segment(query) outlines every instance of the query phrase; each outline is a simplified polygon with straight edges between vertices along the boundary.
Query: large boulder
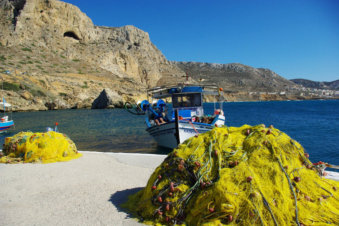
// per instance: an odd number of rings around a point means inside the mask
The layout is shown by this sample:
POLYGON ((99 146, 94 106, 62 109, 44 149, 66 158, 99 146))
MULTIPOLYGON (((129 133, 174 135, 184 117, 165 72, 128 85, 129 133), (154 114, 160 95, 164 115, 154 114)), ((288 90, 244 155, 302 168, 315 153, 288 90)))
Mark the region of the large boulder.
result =
POLYGON ((93 102, 92 105, 92 109, 100 109, 109 108, 122 107, 123 105, 123 100, 121 96, 118 93, 107 88, 105 88, 100 94, 93 102))
POLYGON ((29 92, 25 90, 21 92, 20 95, 23 99, 27 100, 31 100, 33 98, 30 92, 29 92))

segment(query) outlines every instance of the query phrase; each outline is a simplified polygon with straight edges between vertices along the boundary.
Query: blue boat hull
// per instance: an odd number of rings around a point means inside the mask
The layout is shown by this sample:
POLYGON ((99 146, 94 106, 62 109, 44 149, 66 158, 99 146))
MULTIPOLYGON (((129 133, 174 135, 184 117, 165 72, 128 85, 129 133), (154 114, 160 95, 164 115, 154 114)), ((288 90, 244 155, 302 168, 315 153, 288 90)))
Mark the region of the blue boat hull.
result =
POLYGON ((13 126, 14 126, 14 124, 13 120, 5 122, 0 122, 0 132, 1 132, 5 131, 9 129, 13 126))

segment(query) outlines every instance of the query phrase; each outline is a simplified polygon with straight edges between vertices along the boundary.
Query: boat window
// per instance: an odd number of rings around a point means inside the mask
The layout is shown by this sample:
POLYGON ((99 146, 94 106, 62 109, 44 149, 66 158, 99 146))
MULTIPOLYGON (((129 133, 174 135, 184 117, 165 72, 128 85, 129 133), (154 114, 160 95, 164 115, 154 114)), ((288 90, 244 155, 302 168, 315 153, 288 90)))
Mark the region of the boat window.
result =
POLYGON ((201 93, 182 93, 178 94, 173 94, 172 99, 172 103, 174 108, 189 107, 200 107, 202 104, 202 100, 201 93))

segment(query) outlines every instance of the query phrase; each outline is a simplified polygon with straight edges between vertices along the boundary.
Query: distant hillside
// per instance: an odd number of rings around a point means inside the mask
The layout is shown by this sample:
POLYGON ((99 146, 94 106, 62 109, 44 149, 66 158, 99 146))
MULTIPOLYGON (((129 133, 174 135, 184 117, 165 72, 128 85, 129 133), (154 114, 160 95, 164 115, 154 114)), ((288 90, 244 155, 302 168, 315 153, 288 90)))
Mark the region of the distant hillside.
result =
POLYGON ((198 81, 201 80, 204 82, 209 83, 214 82, 228 91, 239 92, 239 91, 246 92, 273 92, 284 91, 296 84, 280 76, 274 72, 268 69, 260 68, 255 68, 245 65, 237 63, 223 64, 208 63, 188 62, 175 62, 176 65, 194 79, 198 81))
POLYGON ((330 82, 319 82, 303 79, 293 79, 289 81, 291 81, 299 85, 301 85, 307 88, 323 89, 338 90, 339 90, 339 80, 337 80, 330 82))

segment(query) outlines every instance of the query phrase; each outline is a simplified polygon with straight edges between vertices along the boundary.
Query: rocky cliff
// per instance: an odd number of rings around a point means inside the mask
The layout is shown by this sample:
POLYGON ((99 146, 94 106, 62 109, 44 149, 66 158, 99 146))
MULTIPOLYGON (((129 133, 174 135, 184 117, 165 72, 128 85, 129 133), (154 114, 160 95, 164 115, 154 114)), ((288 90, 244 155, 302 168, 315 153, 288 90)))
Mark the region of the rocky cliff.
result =
POLYGON ((97 66, 119 77, 132 78, 137 82, 151 85, 155 85, 163 73, 169 72, 172 73, 179 72, 166 59, 162 54, 151 42, 148 33, 132 26, 126 26, 118 28, 103 27, 95 26, 90 19, 75 6, 62 2, 54 0, 17 0, 13 1, 5 0, 1 0, 2 12, 2 22, 6 27, 0 35, 0 41, 5 47, 22 46, 33 49, 36 48, 45 52, 57 53, 67 59, 72 60, 82 61, 88 64, 97 66))
POLYGON ((92 107, 95 99, 105 90, 109 90, 115 94, 116 100, 110 100, 109 107, 120 106, 122 101, 133 101, 145 97, 146 89, 155 85, 172 84, 185 81, 185 73, 189 72, 190 82, 210 82, 217 83, 233 95, 232 100, 252 98, 238 92, 282 90, 293 84, 267 69, 257 69, 239 64, 225 64, 187 63, 169 62, 151 41, 147 33, 133 26, 115 27, 105 27, 95 26, 89 17, 79 10, 76 6, 56 0, 0 0, 0 70, 7 101, 13 103, 15 110, 37 110, 92 107))
POLYGON ((184 73, 165 58, 161 52, 153 45, 147 33, 133 26, 126 26, 117 28, 95 26, 90 19, 75 6, 57 0, 0 0, 0 11, 1 24, 0 35, 0 59, 2 75, 6 82, 21 88, 6 93, 18 109, 27 110, 37 109, 90 107, 93 101, 105 87, 116 92, 126 100, 135 99, 144 94, 147 87, 156 85, 162 77, 181 78, 184 73), (41 91, 38 93, 31 90, 41 91))

